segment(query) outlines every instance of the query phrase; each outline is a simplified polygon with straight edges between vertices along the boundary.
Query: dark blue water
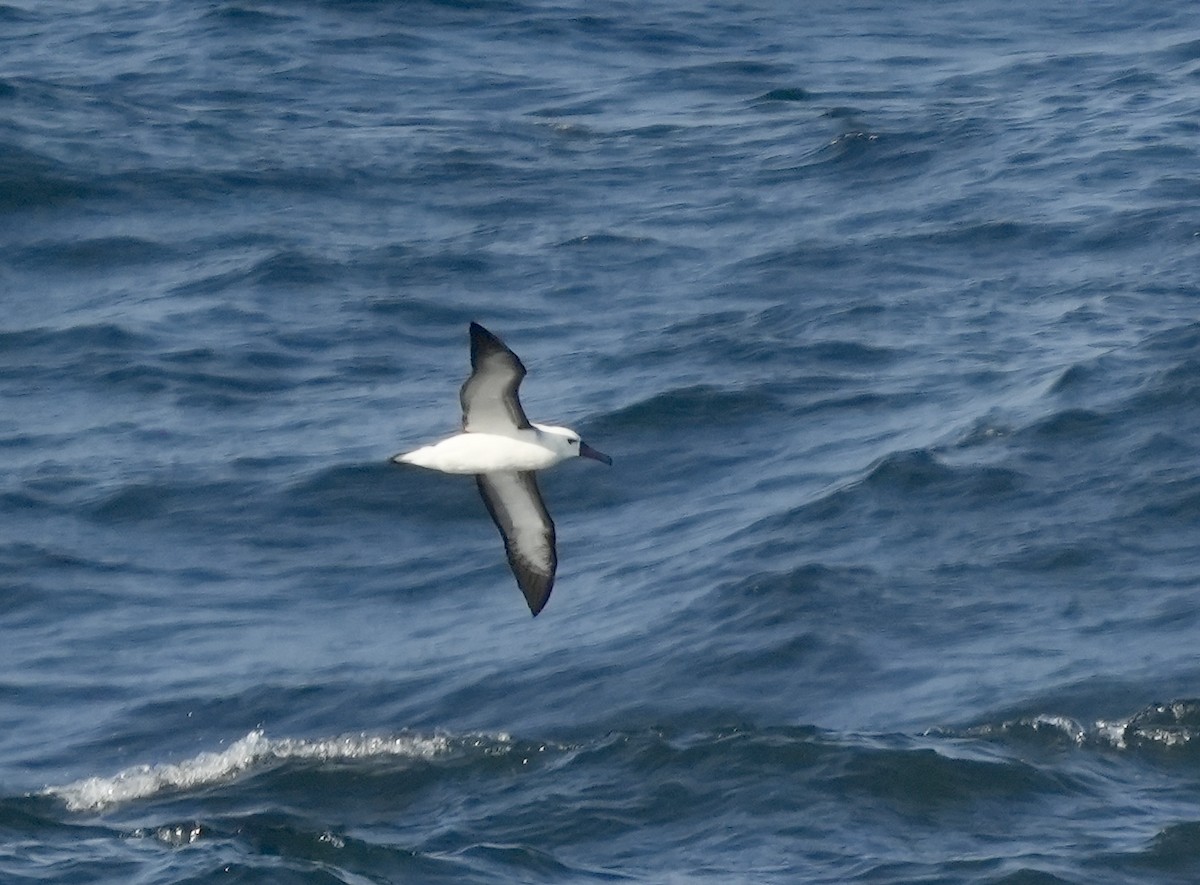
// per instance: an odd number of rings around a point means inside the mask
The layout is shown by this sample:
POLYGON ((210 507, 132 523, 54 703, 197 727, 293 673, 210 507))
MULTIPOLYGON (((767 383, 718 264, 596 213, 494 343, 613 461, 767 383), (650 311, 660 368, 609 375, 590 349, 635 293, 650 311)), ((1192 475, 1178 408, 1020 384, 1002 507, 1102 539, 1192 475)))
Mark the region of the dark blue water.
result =
POLYGON ((39 3, 8 0, 0 8, 0 875, 4 883, 762 882, 1117 883, 1200 880, 1200 679, 1200 40, 1192 3, 781 3, 334 2, 278 0, 39 3), (471 479, 389 466, 387 457, 454 429, 472 319, 501 334, 530 367, 523 400, 532 419, 575 426, 616 464, 566 463, 541 479, 559 535, 559 581, 543 615, 531 620, 471 479))

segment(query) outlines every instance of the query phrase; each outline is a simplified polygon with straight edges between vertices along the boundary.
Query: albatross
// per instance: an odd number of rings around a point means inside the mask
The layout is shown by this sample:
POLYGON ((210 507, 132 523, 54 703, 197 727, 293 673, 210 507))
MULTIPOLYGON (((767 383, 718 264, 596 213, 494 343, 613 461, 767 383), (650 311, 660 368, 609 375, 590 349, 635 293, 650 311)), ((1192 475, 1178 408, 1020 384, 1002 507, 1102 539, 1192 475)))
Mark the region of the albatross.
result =
POLYGON ((529 422, 519 400, 518 389, 527 371, 519 358, 500 339, 476 322, 469 324, 472 373, 461 387, 462 431, 436 443, 393 456, 393 463, 410 464, 447 473, 474 475, 485 506, 503 538, 508 561, 534 617, 544 608, 554 584, 557 561, 555 528, 536 482, 535 472, 575 457, 585 457, 610 465, 613 459, 587 445, 573 429, 529 422))

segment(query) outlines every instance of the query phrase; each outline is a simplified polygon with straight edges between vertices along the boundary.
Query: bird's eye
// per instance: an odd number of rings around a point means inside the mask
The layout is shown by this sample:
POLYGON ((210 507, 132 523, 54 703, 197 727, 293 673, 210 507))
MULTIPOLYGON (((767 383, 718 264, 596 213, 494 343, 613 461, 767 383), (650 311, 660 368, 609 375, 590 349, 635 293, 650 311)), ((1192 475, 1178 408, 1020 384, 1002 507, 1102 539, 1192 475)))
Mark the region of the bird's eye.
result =
POLYGON ((573 445, 578 443, 580 442, 579 438, 571 437, 572 438, 568 438, 568 442, 573 445))

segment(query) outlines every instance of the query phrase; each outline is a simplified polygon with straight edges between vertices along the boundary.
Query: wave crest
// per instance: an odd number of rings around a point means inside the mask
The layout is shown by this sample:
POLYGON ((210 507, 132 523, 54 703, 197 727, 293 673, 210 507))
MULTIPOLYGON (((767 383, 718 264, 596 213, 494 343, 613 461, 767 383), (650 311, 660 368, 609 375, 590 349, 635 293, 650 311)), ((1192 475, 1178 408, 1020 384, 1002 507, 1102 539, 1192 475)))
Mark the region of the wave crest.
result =
POLYGON ((421 760, 437 757, 464 743, 475 747, 485 743, 484 752, 494 752, 512 741, 507 735, 456 740, 442 735, 425 736, 406 733, 391 735, 348 735, 316 740, 268 738, 262 730, 253 730, 220 752, 204 752, 181 762, 134 766, 109 777, 89 777, 65 785, 48 787, 43 793, 61 799, 71 811, 99 811, 114 805, 149 797, 168 790, 190 790, 230 780, 251 769, 289 760, 341 761, 388 757, 421 760))
POLYGON ((980 724, 959 732, 934 730, 930 733, 987 739, 1015 740, 1049 744, 1067 743, 1082 747, 1095 747, 1119 750, 1179 750, 1185 748, 1194 752, 1200 745, 1200 699, 1180 699, 1168 702, 1151 704, 1126 719, 1100 720, 1086 724, 1067 716, 1043 713, 997 722, 980 724))

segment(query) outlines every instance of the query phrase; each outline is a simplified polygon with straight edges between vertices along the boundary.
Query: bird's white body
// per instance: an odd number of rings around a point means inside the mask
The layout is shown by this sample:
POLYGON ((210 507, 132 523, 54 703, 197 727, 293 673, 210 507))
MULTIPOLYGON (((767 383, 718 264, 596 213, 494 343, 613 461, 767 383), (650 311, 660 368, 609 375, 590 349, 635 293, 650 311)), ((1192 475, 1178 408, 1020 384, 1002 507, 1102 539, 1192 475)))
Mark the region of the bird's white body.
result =
POLYGON ((579 455, 579 436, 564 428, 533 424, 530 430, 515 430, 510 434, 475 432, 459 433, 438 442, 395 457, 394 461, 454 474, 478 474, 508 471, 535 471, 544 469, 579 455))

